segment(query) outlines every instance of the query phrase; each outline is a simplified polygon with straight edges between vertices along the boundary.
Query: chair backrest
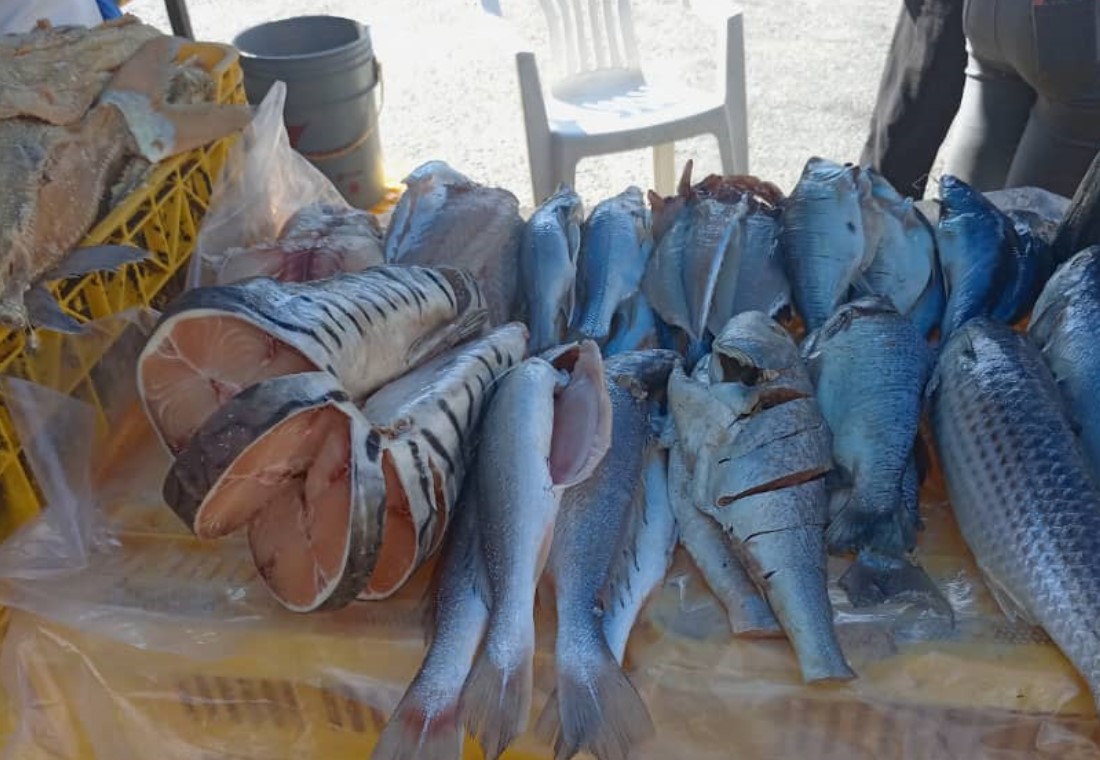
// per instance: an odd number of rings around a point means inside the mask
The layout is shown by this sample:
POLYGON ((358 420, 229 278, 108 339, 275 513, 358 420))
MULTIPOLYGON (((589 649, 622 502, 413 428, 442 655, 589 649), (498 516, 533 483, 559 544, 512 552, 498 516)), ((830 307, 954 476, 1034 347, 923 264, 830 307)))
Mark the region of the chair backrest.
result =
POLYGON ((638 69, 639 63, 630 0, 539 0, 549 28, 552 55, 567 77, 601 69, 638 69))

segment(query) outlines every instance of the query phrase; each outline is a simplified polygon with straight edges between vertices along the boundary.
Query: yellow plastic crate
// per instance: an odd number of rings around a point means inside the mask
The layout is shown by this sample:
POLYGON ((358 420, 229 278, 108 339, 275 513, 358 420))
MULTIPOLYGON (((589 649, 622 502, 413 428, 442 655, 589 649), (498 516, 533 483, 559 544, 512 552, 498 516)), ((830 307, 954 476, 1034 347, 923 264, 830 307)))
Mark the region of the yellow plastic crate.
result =
MULTIPOLYGON (((81 245, 109 243, 133 244, 151 252, 147 261, 127 266, 119 273, 94 273, 83 277, 49 283, 48 287, 65 311, 83 324, 136 307, 156 306, 180 292, 189 259, 218 174, 236 136, 230 136, 202 148, 170 158, 155 167, 145 184, 116 207, 88 233, 81 245)), ((39 350, 27 351, 24 333, 0 328, 0 373, 25 379, 89 401, 102 416, 103 408, 91 371, 113 343, 111 334, 81 340, 48 331, 38 332, 39 350)), ((40 509, 41 494, 28 467, 10 417, 5 398, 0 399, 0 541, 40 509)), ((186 43, 180 49, 179 60, 195 57, 215 78, 219 103, 246 103, 243 80, 236 51, 229 46, 210 43, 186 43)))

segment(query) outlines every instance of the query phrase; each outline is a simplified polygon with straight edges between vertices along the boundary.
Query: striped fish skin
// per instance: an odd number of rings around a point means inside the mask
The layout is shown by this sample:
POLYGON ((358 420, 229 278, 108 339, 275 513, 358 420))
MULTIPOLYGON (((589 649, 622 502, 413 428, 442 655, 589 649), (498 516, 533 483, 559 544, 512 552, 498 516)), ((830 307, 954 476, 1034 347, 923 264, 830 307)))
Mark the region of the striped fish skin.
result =
MULTIPOLYGON (((310 494, 325 447, 293 451, 294 461, 286 461, 299 415, 330 409, 344 422, 331 433, 347 448, 342 460, 331 463, 331 477, 346 480, 348 520, 347 556, 338 585, 310 609, 342 607, 357 595, 380 599, 393 593, 438 548, 466 473, 481 412, 499 378, 524 357, 527 330, 517 322, 458 347, 383 389, 357 408, 337 380, 327 373, 315 372, 271 378, 249 388, 220 408, 202 427, 176 460, 165 483, 165 500, 200 537, 222 536, 248 522, 254 531, 279 500, 299 499, 305 521, 317 512, 310 494)), ((254 545, 256 556, 267 555, 254 545)))
POLYGON ((583 210, 580 195, 564 185, 535 210, 526 226, 519 260, 520 308, 530 329, 530 352, 536 354, 563 342, 574 311, 577 262, 581 241, 583 210))
POLYGON ((847 301, 850 287, 867 261, 867 243, 860 200, 869 193, 869 179, 856 166, 843 165, 814 156, 806 164, 799 180, 784 204, 780 243, 796 307, 809 332, 818 329, 840 305, 847 301))
POLYGON ((1059 268, 1047 283, 1033 309, 1027 334, 1038 346, 1059 387, 1072 420, 1080 431, 1079 436, 1087 459, 1094 475, 1100 480, 1100 403, 1100 345, 1097 340, 1100 329, 1100 246, 1091 246, 1075 255, 1059 268))
POLYGON ((962 533, 990 587, 1007 613, 1039 623, 1086 680, 1095 700, 1100 696, 1100 640, 1095 634, 1100 605, 1100 492, 1065 412, 1054 379, 1035 345, 1025 336, 987 318, 978 317, 957 330, 943 348, 929 390, 934 437, 951 502, 962 533))
POLYGON ((487 314, 479 286, 469 274, 450 268, 382 266, 309 283, 281 283, 264 278, 188 291, 164 312, 138 360, 138 388, 148 417, 170 451, 178 452, 195 429, 225 400, 249 385, 277 373, 314 369, 328 372, 341 382, 351 397, 358 399, 419 364, 481 331, 487 314), (221 346, 216 343, 224 322, 254 345, 246 349, 260 355, 241 366, 241 345, 221 346), (256 343, 266 343, 268 355, 292 354, 293 361, 267 363, 256 343), (177 410, 182 389, 187 391, 190 408, 177 410), (168 383, 182 371, 185 379, 168 383), (185 351, 201 352, 201 360, 185 351))

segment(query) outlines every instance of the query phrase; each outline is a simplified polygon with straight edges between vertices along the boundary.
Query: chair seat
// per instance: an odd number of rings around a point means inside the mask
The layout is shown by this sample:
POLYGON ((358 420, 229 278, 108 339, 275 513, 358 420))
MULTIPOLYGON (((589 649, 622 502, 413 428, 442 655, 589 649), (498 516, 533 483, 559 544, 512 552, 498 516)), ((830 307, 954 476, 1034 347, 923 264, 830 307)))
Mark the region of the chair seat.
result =
POLYGON ((695 123, 722 108, 722 98, 717 94, 695 90, 679 85, 663 85, 640 81, 617 87, 590 87, 587 92, 572 93, 568 99, 547 94, 547 113, 551 132, 567 140, 613 136, 624 136, 629 133, 644 135, 660 129, 668 129, 668 136, 672 139, 697 127, 695 123))

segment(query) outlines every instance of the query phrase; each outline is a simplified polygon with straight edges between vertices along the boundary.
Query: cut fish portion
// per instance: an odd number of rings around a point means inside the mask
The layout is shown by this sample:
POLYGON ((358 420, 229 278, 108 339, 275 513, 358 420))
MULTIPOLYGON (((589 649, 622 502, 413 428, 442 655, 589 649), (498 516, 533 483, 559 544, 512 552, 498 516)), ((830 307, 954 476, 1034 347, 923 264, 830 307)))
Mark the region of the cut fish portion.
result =
POLYGON ((178 453, 197 429, 222 403, 257 381, 294 372, 322 370, 336 378, 354 400, 480 331, 487 315, 479 287, 469 274, 450 268, 379 266, 366 271, 308 283, 283 283, 264 278, 188 291, 164 312, 138 361, 138 388, 151 422, 171 452, 178 453))

